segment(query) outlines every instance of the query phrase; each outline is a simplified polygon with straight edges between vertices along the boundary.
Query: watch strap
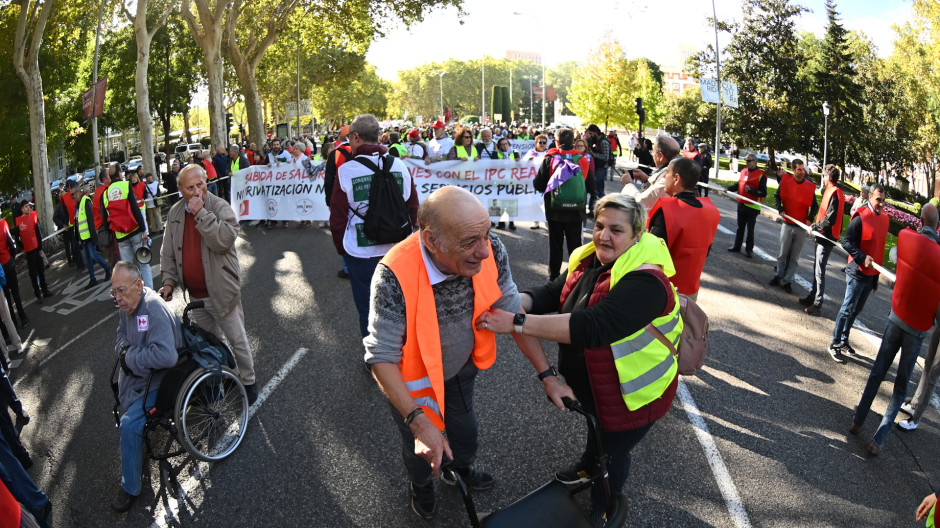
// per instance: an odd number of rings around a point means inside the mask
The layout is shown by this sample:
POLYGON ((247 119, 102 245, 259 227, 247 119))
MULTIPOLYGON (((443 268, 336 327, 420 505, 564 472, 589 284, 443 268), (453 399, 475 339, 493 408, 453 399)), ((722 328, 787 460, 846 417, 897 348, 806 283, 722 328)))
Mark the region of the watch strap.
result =
POLYGON ((544 371, 539 373, 538 376, 539 381, 543 381, 547 377, 553 376, 558 377, 558 372, 554 366, 550 366, 549 368, 544 371))

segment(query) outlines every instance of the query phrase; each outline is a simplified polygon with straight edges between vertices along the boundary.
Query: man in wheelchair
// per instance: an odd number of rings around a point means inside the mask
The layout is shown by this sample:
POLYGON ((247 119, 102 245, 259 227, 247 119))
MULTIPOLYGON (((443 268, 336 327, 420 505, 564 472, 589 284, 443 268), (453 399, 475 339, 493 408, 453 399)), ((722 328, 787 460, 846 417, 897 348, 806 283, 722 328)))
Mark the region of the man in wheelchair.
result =
POLYGON ((164 370, 174 366, 178 358, 177 349, 183 345, 180 319, 169 308, 158 294, 143 284, 139 268, 132 262, 120 261, 114 266, 111 292, 120 310, 115 351, 120 359, 121 371, 118 378, 118 398, 124 413, 120 420, 121 488, 111 507, 120 513, 129 510, 135 498, 140 494, 143 460, 143 432, 146 421, 145 408, 153 407, 164 370), (150 392, 144 395, 149 385, 150 392))

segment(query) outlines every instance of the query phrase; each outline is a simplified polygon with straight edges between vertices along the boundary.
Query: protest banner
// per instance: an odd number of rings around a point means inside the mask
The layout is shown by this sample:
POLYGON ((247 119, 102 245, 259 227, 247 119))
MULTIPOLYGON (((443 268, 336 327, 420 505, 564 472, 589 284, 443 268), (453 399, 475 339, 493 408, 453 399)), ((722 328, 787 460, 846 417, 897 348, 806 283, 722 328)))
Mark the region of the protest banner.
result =
POLYGON ((520 156, 524 156, 528 152, 535 147, 535 142, 534 137, 533 139, 525 140, 516 139, 510 140, 511 148, 519 152, 520 156))
MULTIPOLYGON (((420 202, 442 186, 457 185, 476 195, 494 218, 506 214, 514 220, 533 221, 544 221, 543 195, 531 186, 540 165, 535 161, 480 160, 476 162, 466 161, 443 161, 426 165, 422 160, 403 159, 414 181, 420 202)), ((329 210, 325 202, 323 189, 325 164, 304 162, 271 166, 253 166, 234 173, 232 179, 233 205, 239 220, 324 221, 329 218, 329 210)))

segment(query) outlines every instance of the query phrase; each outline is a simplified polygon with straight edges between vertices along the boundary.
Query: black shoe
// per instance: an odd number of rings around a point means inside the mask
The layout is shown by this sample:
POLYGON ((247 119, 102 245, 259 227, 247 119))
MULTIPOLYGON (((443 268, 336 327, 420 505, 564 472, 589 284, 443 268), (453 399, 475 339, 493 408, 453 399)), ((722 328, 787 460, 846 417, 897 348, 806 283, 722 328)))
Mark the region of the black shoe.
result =
POLYGON ((258 397, 258 393, 255 384, 245 384, 244 386, 247 398, 248 404, 253 405, 257 401, 258 397))
POLYGON ((136 497, 127 493, 123 488, 120 488, 117 496, 111 504, 111 508, 115 511, 121 513, 128 511, 131 507, 136 497))
POLYGON ((850 434, 854 435, 858 435, 861 431, 862 426, 858 424, 853 421, 851 425, 849 430, 850 434))
POLYGON ((436 514, 437 508, 437 501, 433 481, 423 486, 418 486, 412 482, 410 485, 411 505, 414 512, 423 519, 428 520, 432 520, 436 514))
POLYGON ((347 279, 350 277, 349 273, 342 269, 337 272, 337 277, 343 279, 347 279))
POLYGON ((729 252, 736 253, 741 251, 739 247, 738 248, 734 247, 731 247, 726 250, 729 252))
POLYGON ((535 230, 537 230, 541 228, 538 222, 535 222, 531 227, 530 225, 530 229, 535 230))
POLYGON ((28 453, 23 455, 17 455, 16 458, 18 459, 24 470, 29 470, 33 466, 33 462, 31 458, 28 453))
MULTIPOLYGON (((454 468, 457 473, 468 487, 475 490, 489 490, 494 486, 495 480, 491 475, 475 469, 467 468, 454 468)), ((450 474, 446 472, 441 475, 441 481, 449 485, 456 485, 456 481, 451 479, 450 474)))
POLYGON ((505 229, 506 225, 506 223, 502 221, 501 221, 497 223, 497 229, 505 229))
POLYGON ((858 353, 848 344, 850 343, 845 343, 841 348, 842 352, 846 352, 853 355, 858 355, 858 353))
POLYGON ((111 271, 109 268, 106 272, 104 277, 103 280, 105 282, 109 281, 111 278, 111 271))
POLYGON ((779 286, 780 284, 779 278, 775 275, 769 282, 768 284, 771 286, 779 286))
POLYGON ((806 307, 804 310, 806 314, 813 316, 818 316, 821 314, 821 310, 820 306, 813 305, 806 307))
POLYGON ((783 284, 782 289, 787 293, 792 293, 792 284, 790 283, 788 283, 784 285, 783 284))
POLYGON ((554 479, 566 485, 574 485, 588 482, 591 478, 591 476, 580 461, 579 462, 563 470, 555 472, 554 479))
POLYGON ((38 305, 39 304, 43 304, 42 295, 38 295, 36 297, 38 305))
POLYGON ((509 229, 512 230, 516 230, 516 225, 515 227, 514 221, 509 221, 508 226, 509 229))
POLYGON ((837 345, 829 345, 828 351, 833 360, 839 363, 845 363, 846 361, 843 355, 841 346, 837 345))
POLYGON ((811 294, 799 299, 799 303, 804 306, 811 306, 814 304, 815 300, 815 294, 811 294))
POLYGON ((54 293, 48 290, 45 290, 42 292, 44 297, 48 298, 53 296, 54 294, 54 293))
POLYGON ((90 282, 86 285, 85 290, 87 290, 93 288, 98 284, 96 280, 93 279, 89 281, 90 282))
POLYGON ((745 250, 745 256, 748 258, 752 258, 753 254, 751 250, 745 250))
POLYGON ((16 416, 16 427, 20 428, 24 426, 30 422, 30 416, 25 409, 21 409, 19 412, 15 412, 16 416))

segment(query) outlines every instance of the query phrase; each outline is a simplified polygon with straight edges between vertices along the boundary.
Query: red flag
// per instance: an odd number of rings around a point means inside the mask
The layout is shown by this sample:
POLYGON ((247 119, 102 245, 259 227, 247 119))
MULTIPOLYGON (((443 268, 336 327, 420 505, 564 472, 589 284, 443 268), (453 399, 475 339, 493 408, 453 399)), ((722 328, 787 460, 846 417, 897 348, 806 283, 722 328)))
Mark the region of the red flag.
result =
POLYGON ((555 101, 557 98, 557 91, 555 88, 551 87, 547 87, 546 92, 546 100, 551 101, 555 101))
POLYGON ((83 94, 83 119, 94 117, 100 117, 103 113, 103 105, 107 87, 107 76, 100 80, 91 88, 83 94))
POLYGON ((450 121, 451 117, 451 111, 449 107, 445 107, 444 122, 446 123, 450 121))

